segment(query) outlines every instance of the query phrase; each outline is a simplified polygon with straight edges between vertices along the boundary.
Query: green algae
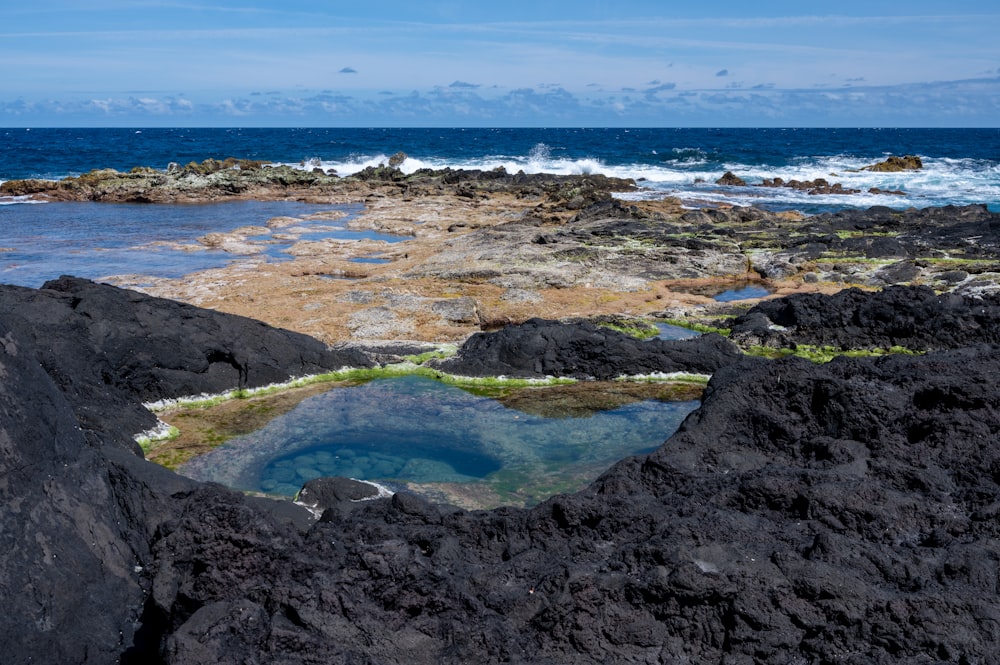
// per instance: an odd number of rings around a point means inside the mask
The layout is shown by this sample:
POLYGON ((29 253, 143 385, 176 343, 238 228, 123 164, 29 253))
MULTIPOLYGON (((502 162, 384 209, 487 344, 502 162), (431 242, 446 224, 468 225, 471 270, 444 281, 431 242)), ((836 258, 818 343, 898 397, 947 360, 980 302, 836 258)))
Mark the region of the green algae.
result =
POLYGON ((444 359, 452 356, 457 353, 457 347, 454 345, 447 345, 436 349, 430 350, 420 354, 410 355, 404 356, 405 360, 415 365, 422 365, 429 360, 436 359, 444 359))
POLYGON ((141 434, 135 437, 136 442, 145 454, 148 454, 154 446, 158 443, 175 439, 180 436, 180 430, 174 426, 168 426, 154 431, 141 434))
POLYGON ((839 230, 834 232, 837 237, 843 240, 848 239, 883 237, 898 237, 902 234, 899 232, 884 231, 882 232, 857 230, 839 230))
MULTIPOLYGON (((712 326, 683 319, 678 319, 668 318, 661 321, 664 323, 687 329, 701 333, 716 333, 728 337, 732 330, 727 328, 712 326)), ((735 318, 730 316, 726 317, 718 316, 717 319, 726 318, 735 318)))
POLYGON ((598 322, 598 326, 613 330, 641 340, 650 339, 658 336, 660 332, 653 321, 641 320, 627 321, 619 320, 614 321, 598 322))
POLYGON ((920 355, 925 352, 914 350, 900 346, 895 346, 888 348, 860 349, 841 349, 833 346, 819 345, 797 344, 795 348, 778 348, 759 346, 754 346, 744 349, 745 354, 773 359, 791 356, 797 356, 818 364, 826 363, 838 357, 879 357, 891 355, 920 355))

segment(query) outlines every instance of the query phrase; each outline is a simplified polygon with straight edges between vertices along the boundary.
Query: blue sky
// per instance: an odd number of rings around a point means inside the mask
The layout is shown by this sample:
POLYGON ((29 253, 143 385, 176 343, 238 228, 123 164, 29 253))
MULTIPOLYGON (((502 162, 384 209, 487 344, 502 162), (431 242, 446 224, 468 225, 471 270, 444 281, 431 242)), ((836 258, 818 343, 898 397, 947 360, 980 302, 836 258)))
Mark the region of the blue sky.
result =
POLYGON ((706 2, 507 0, 503 3, 447 1, 257 1, 39 0, 3 8, 0 18, 0 126, 852 126, 1000 126, 1000 11, 994 2, 756 2, 721 0, 706 2))

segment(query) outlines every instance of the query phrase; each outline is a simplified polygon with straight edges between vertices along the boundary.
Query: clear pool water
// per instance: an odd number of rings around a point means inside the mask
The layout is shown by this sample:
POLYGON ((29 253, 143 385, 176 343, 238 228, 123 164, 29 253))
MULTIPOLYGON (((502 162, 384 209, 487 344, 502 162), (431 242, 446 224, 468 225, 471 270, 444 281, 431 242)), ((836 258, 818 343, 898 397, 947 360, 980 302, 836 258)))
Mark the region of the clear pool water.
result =
POLYGON ((771 293, 767 288, 756 285, 750 285, 739 288, 728 290, 714 296, 714 300, 722 302, 730 302, 751 299, 755 299, 765 297, 771 293))
POLYGON ((661 322, 654 323, 660 331, 656 338, 667 340, 679 340, 692 338, 700 336, 702 334, 696 331, 683 327, 661 322))
POLYGON ((308 399, 255 433, 235 439, 183 466, 181 472, 195 479, 218 482, 238 489, 293 496, 307 480, 324 476, 342 476, 405 486, 452 484, 479 486, 495 493, 522 493, 528 502, 544 498, 547 488, 577 489, 625 456, 652 451, 674 432, 683 418, 699 404, 695 401, 672 402, 647 399, 632 401, 615 396, 610 409, 571 408, 545 392, 554 388, 534 388, 527 398, 522 393, 518 408, 422 376, 375 380, 360 386, 336 388, 308 399))
POLYGON ((328 238, 401 242, 410 238, 368 231, 349 229, 346 224, 363 210, 360 204, 313 204, 289 201, 229 201, 217 203, 189 204, 163 204, 67 202, 1 206, 0 214, 0 282, 38 288, 46 281, 67 274, 94 279, 133 274, 155 277, 176 278, 197 271, 220 267, 245 257, 198 245, 197 238, 211 232, 229 232, 243 226, 263 226, 272 217, 299 217, 298 233, 284 240, 278 238, 291 235, 285 231, 250 238, 260 249, 260 255, 271 261, 284 261, 293 258, 286 251, 296 240, 320 240, 328 238), (330 210, 346 213, 341 219, 309 217, 330 210))

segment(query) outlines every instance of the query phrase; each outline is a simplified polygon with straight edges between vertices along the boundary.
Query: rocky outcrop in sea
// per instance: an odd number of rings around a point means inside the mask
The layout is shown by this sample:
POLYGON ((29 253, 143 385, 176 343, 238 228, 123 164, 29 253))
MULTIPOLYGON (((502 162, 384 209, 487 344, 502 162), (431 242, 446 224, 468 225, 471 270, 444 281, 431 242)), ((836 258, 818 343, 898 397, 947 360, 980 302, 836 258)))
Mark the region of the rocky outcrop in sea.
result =
POLYGON ((336 173, 230 158, 223 160, 210 159, 183 167, 172 163, 165 171, 148 167, 136 167, 126 172, 109 169, 99 169, 57 181, 36 179, 10 180, 0 183, 0 194, 10 196, 28 196, 43 200, 65 200, 119 202, 158 202, 210 201, 246 198, 261 200, 291 198, 319 200, 337 193, 355 197, 379 189, 395 192, 402 190, 411 195, 440 193, 444 187, 454 188, 457 194, 473 198, 490 193, 510 191, 543 193, 556 201, 574 202, 579 207, 609 196, 607 192, 635 190, 635 182, 630 179, 613 178, 600 175, 509 174, 502 168, 491 170, 422 169, 408 175, 400 170, 398 155, 393 155, 388 164, 370 167, 350 176, 340 177, 336 173))
MULTIPOLYGON (((777 663, 999 662, 997 623, 1000 393, 1000 347, 972 334, 922 355, 838 359, 820 366, 801 359, 735 361, 718 365, 699 409, 655 453, 623 460, 581 493, 556 496, 533 508, 468 512, 403 493, 357 503, 353 510, 327 510, 319 521, 294 504, 245 496, 217 485, 194 483, 144 460, 129 446, 143 401, 227 382, 256 381, 256 367, 293 372, 355 360, 261 325, 68 278, 39 290, 0 288, 0 492, 4 505, 0 578, 6 608, 0 623, 5 662, 124 663, 288 662, 307 663, 604 663, 608 662, 777 663)), ((913 293, 928 314, 954 306, 913 293)), ((584 326, 577 351, 586 357, 595 333, 584 326)), ((613 352, 614 336, 604 335, 594 357, 613 352)), ((893 296, 877 307, 894 313, 906 299, 893 296)), ((866 293, 850 295, 862 311, 866 293)))

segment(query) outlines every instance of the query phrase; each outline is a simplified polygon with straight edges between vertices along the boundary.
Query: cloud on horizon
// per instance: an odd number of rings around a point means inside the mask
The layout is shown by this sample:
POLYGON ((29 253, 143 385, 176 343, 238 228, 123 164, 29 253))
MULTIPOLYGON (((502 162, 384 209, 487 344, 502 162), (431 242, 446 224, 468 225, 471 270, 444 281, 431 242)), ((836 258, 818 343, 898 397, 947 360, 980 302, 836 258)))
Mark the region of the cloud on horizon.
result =
POLYGON ((0 101, 0 124, 11 126, 233 126, 667 126, 997 126, 1000 115, 1000 77, 890 86, 863 86, 854 81, 848 88, 781 89, 766 83, 747 88, 732 83, 722 88, 679 91, 675 83, 661 83, 645 89, 593 90, 577 94, 555 84, 505 89, 460 81, 426 90, 364 92, 318 91, 251 93, 208 99, 192 99, 181 95, 145 94, 118 96, 103 95, 72 98, 0 101))

